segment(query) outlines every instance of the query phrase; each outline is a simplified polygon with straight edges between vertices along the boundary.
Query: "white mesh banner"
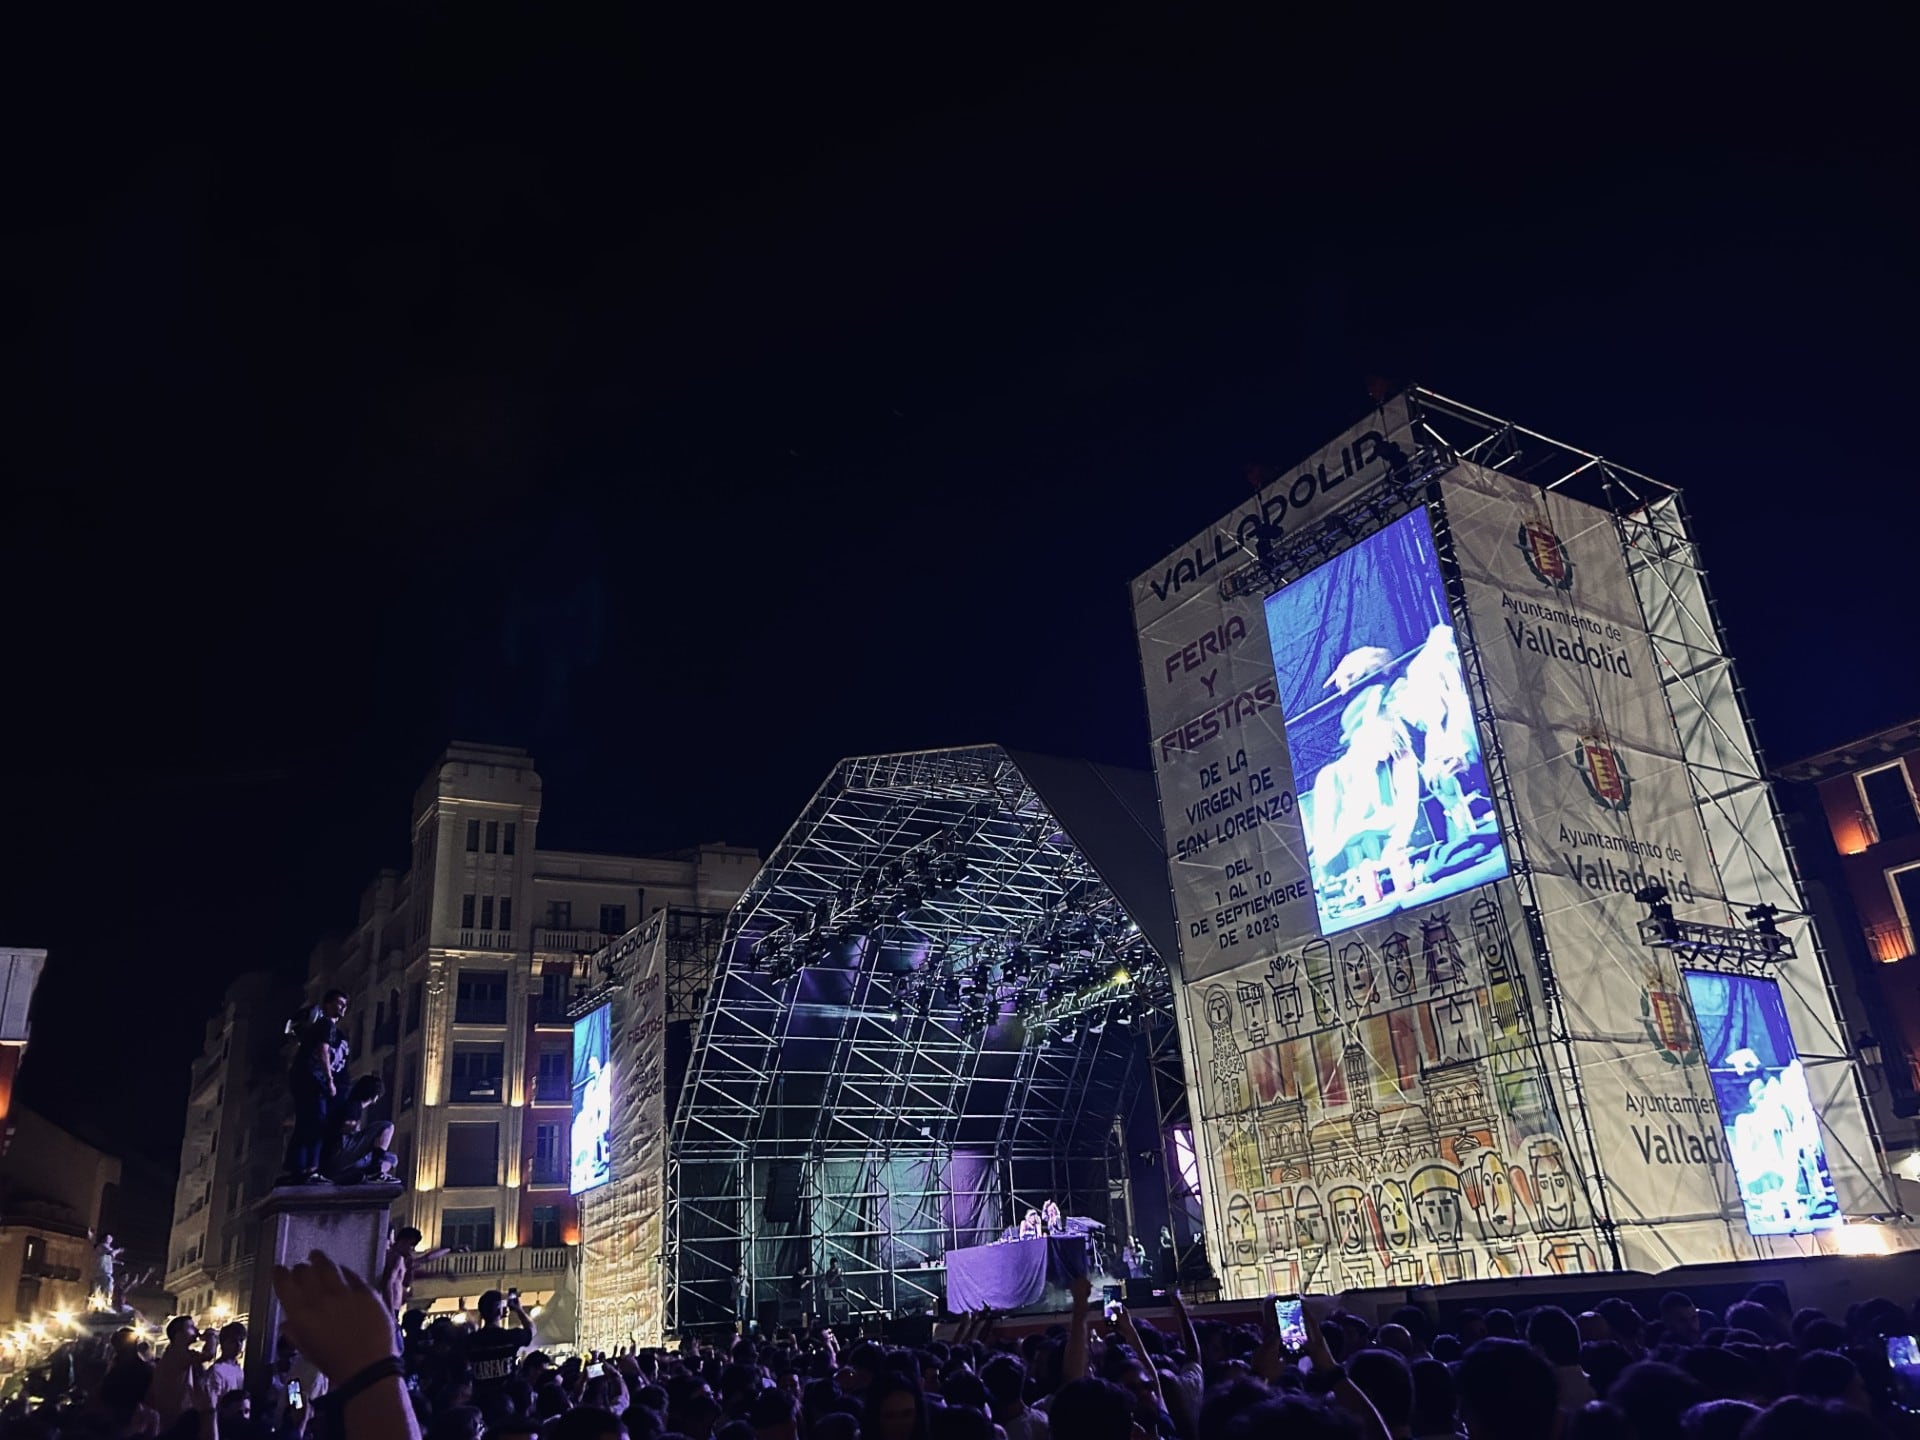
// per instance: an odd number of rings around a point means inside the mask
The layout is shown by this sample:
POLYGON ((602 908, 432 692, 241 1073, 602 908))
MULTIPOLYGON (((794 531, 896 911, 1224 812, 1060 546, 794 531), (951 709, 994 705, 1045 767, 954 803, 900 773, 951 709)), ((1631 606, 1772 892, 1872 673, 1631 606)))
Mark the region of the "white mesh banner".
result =
POLYGON ((628 977, 613 1000, 611 1014, 612 1098, 612 1179, 580 1197, 582 1266, 580 1346, 611 1351, 618 1345, 661 1345, 664 1308, 664 1216, 667 1145, 663 1059, 665 1050, 668 911, 658 911, 639 930, 612 947, 628 977))
POLYGON ((1579 1081, 1626 1267, 1651 1269, 1767 1253, 1781 1243, 1749 1234, 1749 1214, 1813 1229, 1837 1225, 1849 1198, 1868 1199, 1854 1158, 1858 1106, 1847 1088, 1830 1100, 1845 1066, 1830 1064, 1831 1012, 1818 1024, 1805 1003, 1809 991, 1825 1001, 1816 959, 1808 953, 1782 970, 1789 1021, 1808 1060, 1787 1078, 1828 1094, 1842 1144, 1827 1136, 1825 1169, 1811 1153, 1735 1169, 1738 1113, 1750 1106, 1727 1087, 1760 1084, 1791 1059, 1763 1066, 1758 1044, 1731 1058, 1706 1053, 1683 969, 1673 949, 1645 945, 1637 928, 1650 912, 1634 895, 1655 884, 1666 889, 1676 917, 1720 925, 1744 924, 1744 908, 1765 901, 1792 908, 1792 893, 1722 895, 1719 875, 1614 518, 1604 511, 1496 472, 1461 464, 1447 478, 1444 503, 1522 837, 1573 1044, 1579 1081))

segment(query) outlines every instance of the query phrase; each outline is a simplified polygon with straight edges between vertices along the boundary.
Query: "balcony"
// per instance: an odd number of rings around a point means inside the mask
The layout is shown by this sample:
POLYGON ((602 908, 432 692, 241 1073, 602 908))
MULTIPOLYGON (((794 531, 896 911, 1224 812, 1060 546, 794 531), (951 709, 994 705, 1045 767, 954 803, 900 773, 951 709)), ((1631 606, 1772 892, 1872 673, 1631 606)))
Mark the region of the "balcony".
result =
POLYGON ((475 951, 497 951, 512 952, 515 948, 511 931, 479 930, 463 929, 458 932, 459 938, 457 948, 475 951))
POLYGON ((502 1081, 498 1074, 466 1077, 454 1076, 450 1083, 450 1103, 461 1104, 499 1104, 503 1097, 502 1081))
POLYGON ((604 947, 612 938, 595 929, 557 929, 543 926, 535 928, 534 949, 537 953, 569 955, 591 954, 604 947))
POLYGON ((536 1157, 530 1172, 530 1186, 553 1187, 567 1184, 569 1179, 566 1166, 557 1160, 550 1161, 536 1157))
POLYGON ((545 1248, 522 1247, 508 1250, 496 1250, 449 1254, 424 1263, 417 1272, 423 1276, 461 1279, 498 1277, 561 1272, 571 1267, 573 1255, 572 1246, 545 1248))
POLYGON ((1905 926, 1897 921, 1863 927, 1869 954, 1877 963, 1890 964, 1906 959, 1914 951, 1905 926))
POLYGON ((536 1077, 534 1083, 534 1103, 544 1105, 570 1104, 571 1095, 570 1076, 543 1074, 536 1077))

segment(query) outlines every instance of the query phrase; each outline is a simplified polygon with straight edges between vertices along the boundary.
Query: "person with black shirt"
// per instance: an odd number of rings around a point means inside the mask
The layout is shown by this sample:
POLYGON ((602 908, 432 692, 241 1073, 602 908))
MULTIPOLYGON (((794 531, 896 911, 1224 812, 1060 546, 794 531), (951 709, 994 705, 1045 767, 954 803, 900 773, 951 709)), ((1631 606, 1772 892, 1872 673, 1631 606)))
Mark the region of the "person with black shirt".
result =
POLYGON ((294 1104, 294 1125, 288 1148, 285 1179, 292 1183, 325 1183, 320 1167, 329 1113, 336 1099, 347 1061, 349 1045, 341 1024, 350 1002, 344 990, 329 990, 320 1005, 295 1024, 292 1031, 297 1048, 289 1073, 289 1088, 294 1104))
POLYGON ((509 1289, 504 1297, 499 1290, 488 1290, 479 1299, 480 1327, 467 1337, 465 1348, 466 1363, 471 1373, 475 1403, 484 1411, 488 1411, 499 1396, 501 1388, 517 1371, 519 1353, 535 1344, 535 1326, 521 1305, 518 1289, 509 1289), (513 1328, 500 1324, 503 1309, 511 1312, 518 1324, 513 1328))

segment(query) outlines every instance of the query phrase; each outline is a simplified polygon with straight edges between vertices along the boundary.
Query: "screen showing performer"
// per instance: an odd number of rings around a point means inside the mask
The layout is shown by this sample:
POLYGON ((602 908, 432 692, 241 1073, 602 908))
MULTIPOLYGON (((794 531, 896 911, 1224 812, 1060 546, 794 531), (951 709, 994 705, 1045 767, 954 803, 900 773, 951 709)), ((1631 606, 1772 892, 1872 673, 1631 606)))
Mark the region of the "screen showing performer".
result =
POLYGON ((570 1191, 576 1195, 599 1186, 611 1180, 610 1151, 611 1102, 610 1031, 610 1008, 602 1006, 575 1021, 573 1035, 570 1191))
POLYGON ((1268 597, 1265 610, 1321 932, 1328 935, 1500 879, 1508 872, 1428 517, 1417 509, 1268 597))
POLYGON ((1765 978, 1708 972, 1686 972, 1685 979, 1713 1084, 1715 1100, 1750 1232, 1755 1235, 1803 1233, 1840 1226, 1844 1219, 1827 1163, 1817 1115, 1792 1037, 1778 983, 1765 978))

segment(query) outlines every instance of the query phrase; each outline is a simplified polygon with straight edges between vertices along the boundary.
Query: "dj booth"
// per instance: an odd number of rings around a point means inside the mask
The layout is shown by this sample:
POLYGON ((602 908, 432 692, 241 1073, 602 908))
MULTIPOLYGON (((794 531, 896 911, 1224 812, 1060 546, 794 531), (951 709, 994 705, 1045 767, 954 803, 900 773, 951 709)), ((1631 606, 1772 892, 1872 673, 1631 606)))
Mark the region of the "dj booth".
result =
POLYGON ((998 1311, 1020 1310, 1040 1304, 1050 1287, 1063 1290, 1071 1279, 1089 1273, 1088 1237, 1080 1233, 1005 1240, 986 1245, 949 1250, 946 1256, 946 1300, 949 1313, 960 1314, 989 1308, 998 1311))

